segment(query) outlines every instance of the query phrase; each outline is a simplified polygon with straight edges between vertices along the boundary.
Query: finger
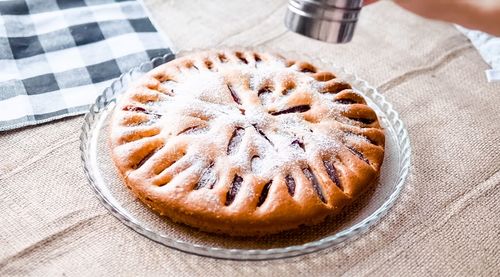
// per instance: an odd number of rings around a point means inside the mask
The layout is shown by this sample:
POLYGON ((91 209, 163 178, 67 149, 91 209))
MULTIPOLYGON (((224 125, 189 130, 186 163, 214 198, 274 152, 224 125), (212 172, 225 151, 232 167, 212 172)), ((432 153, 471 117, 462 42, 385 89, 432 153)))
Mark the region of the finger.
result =
POLYGON ((379 0, 364 0, 363 3, 364 5, 368 5, 376 2, 379 0))

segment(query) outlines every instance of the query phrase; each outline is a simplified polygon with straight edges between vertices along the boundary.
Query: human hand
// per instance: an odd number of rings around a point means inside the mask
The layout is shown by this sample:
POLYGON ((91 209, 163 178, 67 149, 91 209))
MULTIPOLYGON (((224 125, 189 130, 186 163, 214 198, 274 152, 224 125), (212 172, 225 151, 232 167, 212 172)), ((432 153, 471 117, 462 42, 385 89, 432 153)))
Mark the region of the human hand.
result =
MULTIPOLYGON (((468 28, 477 29, 490 33, 494 35, 500 36, 500 0, 394 0, 393 2, 414 13, 427 18, 445 21, 459 24, 468 28)), ((365 6, 378 1, 376 0, 364 0, 365 6)))

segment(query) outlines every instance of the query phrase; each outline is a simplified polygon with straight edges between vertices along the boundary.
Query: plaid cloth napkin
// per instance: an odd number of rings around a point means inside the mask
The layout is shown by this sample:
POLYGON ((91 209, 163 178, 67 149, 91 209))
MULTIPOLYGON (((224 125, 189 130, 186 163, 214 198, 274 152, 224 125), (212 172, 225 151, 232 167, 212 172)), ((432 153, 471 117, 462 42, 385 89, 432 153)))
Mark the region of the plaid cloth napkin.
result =
POLYGON ((41 123, 68 116, 85 113, 98 95, 117 77, 131 68, 154 57, 170 53, 170 42, 159 34, 148 17, 147 12, 139 1, 87 0, 0 0, 0 131, 41 123))

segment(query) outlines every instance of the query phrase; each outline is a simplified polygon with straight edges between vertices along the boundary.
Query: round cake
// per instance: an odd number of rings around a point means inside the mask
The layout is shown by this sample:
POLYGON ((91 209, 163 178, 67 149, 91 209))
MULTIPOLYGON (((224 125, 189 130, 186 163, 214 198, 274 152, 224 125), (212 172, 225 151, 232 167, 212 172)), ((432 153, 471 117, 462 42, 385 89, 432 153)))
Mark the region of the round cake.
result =
POLYGON ((348 83, 337 78, 334 72, 324 71, 307 62, 290 60, 275 54, 246 50, 225 50, 202 51, 185 55, 152 70, 139 80, 130 85, 118 101, 112 118, 110 140, 112 158, 124 182, 140 200, 157 213, 173 220, 207 231, 238 236, 265 235, 321 222, 328 216, 337 213, 377 181, 384 155, 384 134, 375 112, 366 103, 363 97, 352 89, 348 83))

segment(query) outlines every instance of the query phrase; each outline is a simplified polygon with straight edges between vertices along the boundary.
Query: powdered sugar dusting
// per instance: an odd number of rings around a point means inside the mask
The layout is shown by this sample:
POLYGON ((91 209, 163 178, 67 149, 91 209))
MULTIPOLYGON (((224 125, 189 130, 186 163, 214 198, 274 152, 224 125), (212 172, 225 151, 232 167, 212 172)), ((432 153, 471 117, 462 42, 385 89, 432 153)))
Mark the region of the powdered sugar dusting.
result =
POLYGON ((175 93, 156 102, 147 103, 148 107, 161 115, 162 134, 168 139, 173 135, 181 136, 189 142, 186 158, 198 161, 192 165, 200 168, 198 172, 207 172, 202 169, 210 167, 210 174, 219 169, 218 163, 233 166, 243 176, 251 174, 270 179, 281 171, 285 175, 294 165, 305 166, 317 156, 331 155, 340 149, 345 133, 328 129, 323 123, 341 117, 347 106, 334 103, 332 94, 319 92, 322 84, 309 74, 299 72, 293 68, 288 68, 283 60, 277 58, 263 62, 257 66, 241 62, 222 62, 214 65, 214 69, 196 68, 181 69, 174 82, 170 81, 168 85, 175 93), (258 92, 263 88, 268 89, 264 104, 258 92), (291 109, 289 113, 279 113, 277 109, 291 109), (311 96, 300 98, 295 94, 307 93, 311 96), (290 94, 283 91, 293 82, 290 94), (298 110, 292 110, 299 105, 305 108, 298 110), (310 121, 312 115, 316 120, 310 121))

